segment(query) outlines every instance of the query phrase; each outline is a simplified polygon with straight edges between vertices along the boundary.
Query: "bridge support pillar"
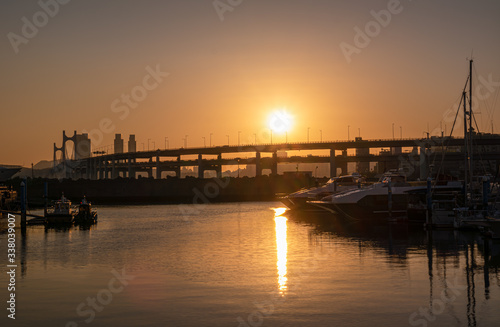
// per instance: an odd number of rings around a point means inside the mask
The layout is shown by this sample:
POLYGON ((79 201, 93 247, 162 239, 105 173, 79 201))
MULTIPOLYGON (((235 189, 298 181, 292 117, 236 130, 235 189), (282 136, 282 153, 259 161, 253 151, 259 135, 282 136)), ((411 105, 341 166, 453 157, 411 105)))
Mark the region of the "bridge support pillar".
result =
POLYGON ((97 163, 96 179, 98 180, 102 179, 102 163, 101 159, 96 159, 98 160, 97 163))
POLYGON ((97 159, 95 158, 93 159, 92 160, 92 175, 91 179, 96 180, 97 178, 97 159))
POLYGON ((217 158, 219 162, 220 163, 216 166, 216 170, 217 178, 222 178, 222 155, 220 154, 219 153, 217 158))
POLYGON ((103 160, 101 160, 101 167, 100 172, 101 176, 100 178, 101 180, 106 178, 106 174, 105 176, 106 171, 105 168, 106 170, 105 161, 103 160))
POLYGON ((260 152, 256 152, 255 164, 256 166, 256 177, 262 176, 261 156, 261 154, 260 152))
POLYGON ((275 151, 272 156, 272 166, 271 170, 272 175, 278 175, 278 163, 277 152, 275 151))
POLYGON ((90 172, 91 166, 91 160, 89 157, 86 161, 86 167, 85 178, 87 179, 91 179, 91 170, 90 172))
POLYGON ((92 171, 93 173, 92 168, 93 160, 92 158, 88 158, 87 161, 87 171, 86 178, 90 180, 91 178, 92 180, 92 171))
POLYGON ((108 160, 105 160, 104 165, 104 179, 108 179, 109 175, 108 177, 108 160))
POLYGON ((92 165, 93 161, 92 158, 88 158, 87 161, 87 174, 86 178, 90 180, 91 178, 92 180, 92 165))
POLYGON ((428 165, 427 158, 426 147, 425 146, 421 146, 420 149, 420 163, 419 161, 420 169, 420 180, 426 180, 428 176, 428 165))
POLYGON ((152 178, 153 177, 152 170, 153 170, 152 165, 152 157, 150 157, 148 161, 148 166, 146 170, 147 172, 148 178, 152 178))
POLYGON ((116 167, 116 161, 115 159, 111 159, 111 167, 112 165, 111 172, 111 178, 114 179, 118 177, 119 173, 119 172, 116 167))
POLYGON ((156 179, 161 179, 161 173, 160 162, 160 158, 157 154, 156 159, 156 179))
POLYGON ((330 178, 336 177, 336 169, 337 171, 335 156, 335 149, 330 149, 330 178))
POLYGON ((130 155, 127 160, 128 168, 128 178, 131 179, 135 179, 135 172, 133 171, 132 164, 132 159, 130 155))
POLYGON ((348 165, 347 160, 347 150, 342 150, 342 156, 344 159, 340 166, 341 170, 341 174, 343 175, 347 175, 348 173, 348 168, 347 170, 348 165))
POLYGON ((199 154, 198 157, 198 177, 199 179, 203 179, 204 178, 204 174, 203 159, 202 154, 199 154))
POLYGON ((181 167, 180 163, 181 159, 181 156, 177 156, 177 161, 179 164, 176 169, 176 177, 181 178, 181 167))

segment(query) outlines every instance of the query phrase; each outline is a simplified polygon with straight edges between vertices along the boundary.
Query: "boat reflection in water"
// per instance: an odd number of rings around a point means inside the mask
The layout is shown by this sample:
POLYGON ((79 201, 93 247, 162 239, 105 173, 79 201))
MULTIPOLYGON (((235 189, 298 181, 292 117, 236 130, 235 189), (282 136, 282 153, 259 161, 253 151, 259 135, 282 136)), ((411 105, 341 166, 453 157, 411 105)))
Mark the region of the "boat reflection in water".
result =
POLYGON ((425 251, 428 298, 428 302, 415 307, 415 311, 409 313, 409 326, 427 326, 439 316, 442 322, 447 315, 459 322, 460 317, 464 312, 467 321, 460 322, 456 325, 473 327, 478 325, 478 317, 483 317, 481 313, 482 309, 477 307, 479 303, 485 304, 494 300, 491 295, 493 291, 497 295, 500 284, 500 242, 484 237, 477 233, 447 230, 424 230, 407 224, 391 223, 376 226, 359 223, 346 224, 332 219, 330 215, 314 215, 297 212, 288 213, 289 221, 314 227, 310 237, 312 242, 340 239, 349 239, 359 243, 359 253, 361 257, 368 248, 383 250, 386 257, 386 263, 397 269, 406 269, 412 278, 422 272, 418 268, 410 274, 415 255, 425 251))
POLYGON ((277 256, 278 283, 278 287, 280 295, 285 295, 287 288, 287 247, 288 249, 287 240, 287 218, 282 215, 286 212, 286 208, 275 208, 275 221, 277 256))
MULTIPOLYGON (((85 302, 84 310, 92 309, 86 299, 98 299, 114 276, 113 270, 132 277, 122 292, 113 294, 113 301, 96 313, 91 327, 108 327, 112 321, 114 325, 128 327, 144 325, 145 320, 151 326, 332 326, 355 327, 392 326, 497 326, 500 319, 500 242, 482 238, 480 234, 457 231, 425 231, 422 227, 410 228, 410 224, 388 224, 376 226, 364 223, 350 224, 329 214, 317 217, 309 212, 300 214, 281 208, 279 202, 214 204, 203 208, 203 213, 186 222, 180 214, 178 206, 116 206, 99 208, 102 221, 83 230, 74 225, 57 227, 28 226, 26 236, 19 240, 20 289, 23 299, 23 312, 31 312, 15 318, 19 326, 66 326, 71 321, 83 327, 88 316, 77 315, 76 308, 85 302)), ((8 235, 0 233, 0 242, 5 245, 8 235)))

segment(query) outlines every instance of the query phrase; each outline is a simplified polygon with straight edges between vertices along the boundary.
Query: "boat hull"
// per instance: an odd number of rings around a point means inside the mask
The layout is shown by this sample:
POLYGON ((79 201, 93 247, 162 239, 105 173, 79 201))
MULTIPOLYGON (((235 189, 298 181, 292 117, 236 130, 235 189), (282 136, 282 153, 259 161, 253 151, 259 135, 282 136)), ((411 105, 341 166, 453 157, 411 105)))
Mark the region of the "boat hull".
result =
POLYGON ((74 219, 74 216, 70 214, 50 214, 46 215, 45 220, 47 224, 72 224, 74 219))
POLYGON ((322 209, 310 203, 311 201, 315 200, 314 198, 302 197, 283 197, 279 199, 282 203, 290 209, 292 210, 299 211, 322 211, 322 209))
POLYGON ((81 212, 74 216, 74 223, 77 224, 83 225, 86 224, 93 224, 97 223, 97 213, 95 212, 88 213, 86 212, 81 212))
POLYGON ((348 220, 353 221, 381 222, 385 222, 393 220, 407 220, 406 211, 405 206, 401 205, 394 206, 390 212, 387 207, 364 207, 357 204, 337 204, 325 202, 313 202, 312 204, 335 215, 344 217, 348 220))
POLYGON ((355 203, 332 202, 328 201, 313 201, 308 203, 311 204, 333 213, 344 215, 344 216, 363 220, 363 217, 371 217, 375 216, 390 217, 388 216, 397 217, 406 216, 407 212, 408 198, 407 194, 393 194, 392 199, 392 205, 390 210, 389 205, 388 196, 385 194, 378 194, 376 195, 367 195, 355 203))
POLYGON ((497 219, 497 220, 489 222, 491 231, 492 232, 491 237, 495 239, 500 239, 500 220, 497 219))

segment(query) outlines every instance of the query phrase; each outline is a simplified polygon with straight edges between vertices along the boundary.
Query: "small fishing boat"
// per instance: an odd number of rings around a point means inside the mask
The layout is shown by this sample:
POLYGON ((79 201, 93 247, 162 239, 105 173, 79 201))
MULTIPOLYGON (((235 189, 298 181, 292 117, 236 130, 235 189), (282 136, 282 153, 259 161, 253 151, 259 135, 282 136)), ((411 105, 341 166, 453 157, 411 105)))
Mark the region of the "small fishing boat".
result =
POLYGON ((71 206, 71 202, 62 193, 61 199, 57 200, 52 207, 48 209, 44 219, 47 224, 72 224, 74 219, 74 212, 71 206))
POLYGON ((82 201, 81 201, 79 206, 78 211, 75 216, 74 219, 75 224, 81 224, 79 225, 89 224, 93 224, 97 223, 97 212, 94 210, 92 210, 91 203, 87 200, 85 196, 84 197, 82 201))

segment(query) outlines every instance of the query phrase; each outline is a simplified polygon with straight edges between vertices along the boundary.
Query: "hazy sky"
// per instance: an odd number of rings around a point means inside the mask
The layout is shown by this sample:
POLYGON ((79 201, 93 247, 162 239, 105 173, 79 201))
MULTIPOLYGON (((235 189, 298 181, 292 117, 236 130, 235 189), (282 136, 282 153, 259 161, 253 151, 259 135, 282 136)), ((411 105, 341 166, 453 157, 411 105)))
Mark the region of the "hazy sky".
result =
MULTIPOLYGON (((363 138, 391 138, 393 122, 398 137, 402 125, 403 137, 422 137, 425 130, 439 131, 441 124, 450 130, 454 113, 453 105, 458 101, 468 73, 468 59, 472 51, 477 71, 476 80, 479 113, 476 118, 482 131, 491 131, 492 119, 496 132, 500 131, 499 95, 500 81, 500 4, 497 0, 401 0, 328 1, 324 0, 232 0, 126 1, 64 0, 20 1, 8 0, 0 3, 1 49, 1 128, 0 163, 28 165, 39 160, 52 158, 52 143, 61 144, 62 130, 91 133, 94 148, 112 144, 115 133, 136 135, 139 150, 150 140, 150 147, 163 148, 167 136, 170 148, 183 146, 183 138, 188 134, 188 146, 202 146, 204 136, 208 145, 211 132, 213 145, 227 144, 227 134, 231 144, 236 144, 239 130, 242 143, 253 143, 256 133, 259 142, 268 142, 267 121, 272 111, 283 107, 295 119, 288 136, 288 141, 306 141, 308 126, 311 141, 319 141, 321 129, 323 140, 347 139, 348 125, 351 138, 360 132, 363 138)), ((285 135, 273 135, 273 142, 284 141, 285 135)))

